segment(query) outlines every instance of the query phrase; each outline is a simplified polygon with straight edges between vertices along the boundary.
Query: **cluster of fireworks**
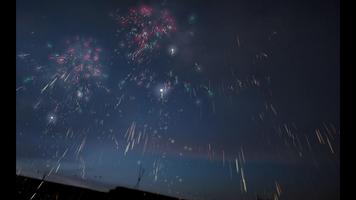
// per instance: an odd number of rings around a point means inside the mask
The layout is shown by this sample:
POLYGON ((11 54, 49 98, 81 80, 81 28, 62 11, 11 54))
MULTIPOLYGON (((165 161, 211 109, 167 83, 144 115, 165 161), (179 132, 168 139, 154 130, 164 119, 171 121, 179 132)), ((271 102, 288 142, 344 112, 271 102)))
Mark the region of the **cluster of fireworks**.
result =
MULTIPOLYGON (((64 132, 64 134, 49 134, 65 140, 76 140, 75 145, 69 145, 61 155, 56 151, 58 160, 52 168, 51 173, 58 173, 61 165, 61 160, 72 151, 79 164, 82 179, 87 177, 85 157, 83 153, 89 140, 94 137, 99 140, 110 138, 114 149, 126 157, 132 150, 141 154, 163 152, 153 163, 151 173, 154 182, 160 179, 160 174, 164 169, 166 151, 174 152, 177 157, 183 156, 193 156, 199 153, 204 154, 203 158, 213 163, 221 163, 224 169, 228 166, 231 179, 234 169, 239 178, 242 193, 247 193, 248 187, 246 163, 248 159, 243 148, 238 152, 230 152, 222 148, 213 148, 213 144, 191 145, 181 143, 178 138, 170 137, 169 132, 170 125, 184 112, 184 108, 175 101, 178 97, 187 100, 191 105, 196 107, 202 119, 202 112, 214 114, 221 104, 217 104, 217 98, 224 99, 223 104, 231 105, 242 92, 250 89, 254 89, 262 93, 267 99, 272 95, 269 87, 270 79, 268 75, 258 79, 255 75, 238 78, 233 71, 230 78, 213 83, 200 76, 193 80, 171 67, 166 70, 156 70, 149 65, 155 52, 165 51, 168 47, 168 55, 174 57, 177 52, 177 48, 173 46, 166 46, 164 41, 177 32, 177 23, 171 12, 146 5, 132 8, 126 13, 116 12, 113 16, 118 28, 117 33, 119 37, 117 53, 124 55, 128 58, 128 64, 132 67, 127 74, 123 74, 121 79, 115 80, 115 87, 110 87, 106 82, 108 78, 107 71, 108 67, 103 60, 103 50, 94 39, 78 37, 66 41, 63 48, 58 52, 52 52, 48 57, 47 64, 43 65, 36 63, 29 53, 18 54, 18 58, 27 62, 33 69, 30 76, 25 76, 16 89, 17 94, 25 93, 28 88, 35 87, 37 92, 33 110, 45 113, 46 125, 43 132, 47 134, 53 132, 64 132), (134 104, 141 117, 129 122, 127 127, 122 127, 121 132, 110 127, 106 122, 112 120, 112 116, 119 116, 117 120, 128 115, 127 107, 134 104), (141 108, 136 102, 135 92, 131 88, 139 89, 142 93, 141 97, 150 104, 150 108, 141 108), (106 103, 98 105, 94 98, 103 99, 105 96, 106 103), (87 118, 87 124, 78 124, 77 119, 87 118)), ((316 144, 327 146, 333 155, 337 150, 333 144, 337 139, 339 134, 334 125, 323 123, 323 127, 315 129, 315 135, 299 131, 296 126, 278 122, 279 112, 274 104, 266 100, 264 109, 251 118, 258 124, 273 123, 274 133, 266 137, 278 137, 287 148, 293 148, 299 157, 313 150, 316 144), (266 118, 273 118, 269 122, 266 118)), ((203 67, 197 60, 191 63, 192 71, 200 75, 204 72, 203 67)), ((256 55, 257 61, 268 59, 268 55, 262 52, 256 55)), ((282 192, 281 185, 275 181, 277 200, 282 192)), ((193 15, 188 18, 190 23, 195 23, 197 17, 193 15)), ((183 182, 184 178, 177 176, 178 182, 183 182)), ((236 39, 240 47, 240 37, 236 39)), ((51 52, 55 48, 51 45, 51 52)))

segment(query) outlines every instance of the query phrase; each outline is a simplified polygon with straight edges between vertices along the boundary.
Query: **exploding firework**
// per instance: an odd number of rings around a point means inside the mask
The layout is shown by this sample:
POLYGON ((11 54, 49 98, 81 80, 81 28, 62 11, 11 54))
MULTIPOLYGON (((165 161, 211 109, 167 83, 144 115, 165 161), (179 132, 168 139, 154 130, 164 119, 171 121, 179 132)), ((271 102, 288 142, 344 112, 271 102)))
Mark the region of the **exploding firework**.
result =
POLYGON ((108 94, 111 91, 105 87, 106 74, 105 73, 105 68, 102 61, 102 55, 103 50, 99 47, 94 39, 88 38, 74 37, 76 38, 66 40, 63 48, 57 48, 59 52, 51 53, 48 57, 48 64, 40 68, 36 67, 37 72, 33 79, 36 80, 34 86, 39 88, 39 92, 37 98, 34 109, 39 110, 46 110, 51 113, 48 117, 49 124, 55 125, 59 123, 70 123, 70 116, 74 117, 75 113, 95 113, 99 105, 92 104, 90 99, 108 94))
POLYGON ((168 37, 177 30, 176 23, 174 18, 171 13, 167 10, 162 10, 158 9, 148 6, 143 5, 143 6, 131 8, 126 14, 122 15, 117 14, 114 17, 118 24, 118 33, 126 40, 121 41, 120 45, 121 49, 125 48, 129 49, 129 53, 127 55, 130 60, 136 63, 141 63, 149 60, 150 54, 159 48, 163 39, 168 37))
POLYGON ((92 90, 99 88, 106 89, 103 82, 107 76, 104 72, 104 67, 102 64, 101 57, 102 49, 96 45, 95 40, 76 37, 75 39, 66 41, 64 50, 60 53, 54 53, 49 56, 50 65, 47 70, 46 83, 41 90, 41 94, 49 93, 48 96, 55 96, 56 92, 64 89, 67 97, 72 101, 74 100, 77 104, 83 100, 87 102, 92 94, 92 90))
POLYGON ((60 80, 65 83, 65 87, 74 87, 78 89, 81 88, 88 88, 94 85, 98 86, 101 85, 101 80, 106 76, 103 72, 103 67, 101 63, 100 56, 102 49, 96 46, 94 39, 85 39, 77 37, 74 41, 68 40, 66 42, 67 47, 65 48, 64 52, 60 54, 56 53, 49 56, 49 58, 53 65, 55 66, 56 70, 53 80, 60 80))

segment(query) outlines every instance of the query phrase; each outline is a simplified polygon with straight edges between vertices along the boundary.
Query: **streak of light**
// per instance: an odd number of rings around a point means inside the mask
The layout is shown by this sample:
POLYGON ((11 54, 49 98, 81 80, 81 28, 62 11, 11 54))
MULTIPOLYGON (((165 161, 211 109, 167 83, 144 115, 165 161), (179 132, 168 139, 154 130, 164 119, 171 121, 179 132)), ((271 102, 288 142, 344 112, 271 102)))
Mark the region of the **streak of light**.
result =
POLYGON ((54 169, 54 166, 53 166, 50 171, 43 179, 43 180, 47 177, 51 175, 54 169))
POLYGON ((70 132, 70 128, 68 128, 66 133, 66 137, 67 139, 70 132))
POLYGON ((240 47, 240 40, 238 34, 236 38, 237 40, 237 46, 240 47))
POLYGON ((27 53, 20 53, 22 54, 18 54, 18 57, 21 59, 23 59, 31 54, 27 53))
POLYGON ((275 181, 276 190, 279 197, 281 195, 282 191, 280 184, 279 185, 277 181, 275 181))
POLYGON ((36 190, 37 190, 43 185, 44 181, 43 179, 40 184, 38 186, 36 190))
POLYGON ((78 156, 84 147, 85 146, 86 138, 87 137, 84 137, 79 147, 78 148, 77 153, 76 151, 77 156, 78 158, 78 156))
POLYGON ((117 151, 118 149, 119 151, 119 145, 117 140, 115 136, 113 136, 113 139, 115 143, 117 151))
POLYGON ((243 168, 241 166, 241 176, 243 185, 243 189, 246 193, 247 191, 246 181, 245 178, 243 168))
POLYGON ((141 143, 140 142, 141 137, 142 133, 140 130, 139 135, 137 139, 137 144, 141 143))
POLYGON ((158 161, 156 160, 155 162, 154 160, 153 167, 154 181, 157 181, 158 177, 158 174, 161 166, 160 165, 159 159, 158 161))
POLYGON ((42 88, 41 93, 42 93, 48 88, 49 84, 50 83, 47 84, 42 88))
POLYGON ((63 73, 60 77, 60 79, 63 79, 65 77, 66 73, 63 73))
POLYGON ((36 192, 31 196, 30 200, 31 200, 35 197, 36 193, 36 192))
POLYGON ((58 162, 58 163, 61 162, 61 161, 65 156, 68 151, 68 148, 67 148, 59 159, 58 162))
POLYGON ((329 147, 332 153, 333 155, 334 153, 334 151, 328 137, 326 136, 329 147))
POLYGON ((57 81, 58 77, 54 77, 56 78, 51 82, 49 86, 52 87, 53 84, 57 81))
POLYGON ((24 89, 24 86, 19 86, 21 87, 16 88, 16 92, 20 90, 20 89, 24 89))
POLYGON ((317 136, 318 140, 320 144, 325 144, 325 142, 321 134, 319 129, 316 129, 315 132, 317 136))
POLYGON ((135 144, 135 140, 132 140, 131 146, 131 150, 132 150, 135 144))
POLYGON ((294 139, 292 134, 291 133, 290 128, 289 130, 286 124, 284 124, 284 127, 289 137, 292 137, 294 139))
POLYGON ((239 169, 238 160, 236 157, 235 159, 236 173, 238 174, 239 173, 239 169))
POLYGON ((82 179, 85 179, 86 171, 86 167, 84 159, 81 157, 80 156, 81 165, 82 163, 82 168, 81 175, 82 179))
POLYGON ((244 164, 245 162, 245 158, 243 148, 241 146, 241 154, 243 162, 244 164))
POLYGON ((115 106, 115 109, 120 105, 124 96, 124 94, 122 94, 118 100, 118 102, 115 106))
POLYGON ((57 173, 60 167, 61 163, 59 163, 56 169, 55 173, 57 173))
POLYGON ((41 100, 39 100, 34 106, 34 110, 36 110, 40 104, 41 102, 41 100))
POLYGON ((146 137, 143 150, 142 154, 144 154, 146 150, 148 139, 148 137, 146 137))
POLYGON ((127 151, 128 151, 130 146, 130 142, 129 141, 124 152, 124 155, 126 155, 127 151))
POLYGON ((68 73, 68 74, 64 80, 64 82, 66 82, 70 75, 70 73, 68 73))
POLYGON ((17 175, 20 175, 22 170, 22 168, 19 168, 17 171, 17 175))

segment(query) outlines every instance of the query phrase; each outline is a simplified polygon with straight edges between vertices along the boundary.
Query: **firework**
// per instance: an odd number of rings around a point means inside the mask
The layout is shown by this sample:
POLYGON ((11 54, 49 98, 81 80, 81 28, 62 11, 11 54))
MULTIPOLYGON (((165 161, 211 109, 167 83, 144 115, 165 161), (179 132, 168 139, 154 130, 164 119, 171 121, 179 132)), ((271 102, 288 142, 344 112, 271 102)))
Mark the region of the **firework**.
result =
MULTIPOLYGON (((126 40, 121 41, 119 46, 123 48, 120 49, 130 49, 127 55, 130 60, 136 63, 141 63, 149 60, 150 53, 156 51, 161 45, 163 39, 168 37, 177 30, 176 23, 174 18, 171 13, 167 10, 162 10, 149 6, 141 5, 143 6, 131 8, 126 14, 122 15, 118 13, 113 17, 117 21, 118 27, 118 32, 121 38, 122 36, 126 40)), ((170 50, 170 54, 175 54, 175 48, 173 53, 171 48, 170 50)))

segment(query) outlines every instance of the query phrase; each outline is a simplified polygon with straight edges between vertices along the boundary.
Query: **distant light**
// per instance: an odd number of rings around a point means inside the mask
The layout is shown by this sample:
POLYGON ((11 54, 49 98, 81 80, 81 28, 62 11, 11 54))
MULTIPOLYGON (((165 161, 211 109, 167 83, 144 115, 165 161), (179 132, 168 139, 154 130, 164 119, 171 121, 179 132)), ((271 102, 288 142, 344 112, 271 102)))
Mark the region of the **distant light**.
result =
POLYGON ((170 90, 170 86, 164 83, 164 84, 157 86, 159 87, 155 89, 157 94, 158 96, 159 94, 159 99, 162 100, 167 100, 166 97, 168 94, 170 90))
POLYGON ((47 118, 47 120, 49 124, 53 124, 56 123, 57 119, 56 115, 54 114, 49 114, 47 118))
POLYGON ((83 96, 83 92, 79 90, 77 92, 77 96, 78 98, 82 98, 83 96))
POLYGON ((177 52, 177 48, 174 46, 170 46, 168 50, 169 55, 171 56, 175 56, 177 52))

